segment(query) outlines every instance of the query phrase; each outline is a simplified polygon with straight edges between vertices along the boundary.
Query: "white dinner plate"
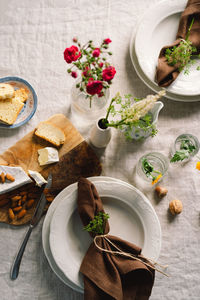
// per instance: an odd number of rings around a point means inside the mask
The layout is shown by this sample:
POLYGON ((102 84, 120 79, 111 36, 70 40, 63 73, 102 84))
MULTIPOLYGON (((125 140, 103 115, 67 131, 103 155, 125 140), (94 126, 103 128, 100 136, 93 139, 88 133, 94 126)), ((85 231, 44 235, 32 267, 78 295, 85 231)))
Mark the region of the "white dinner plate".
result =
MULTIPOLYGON (((160 51, 163 46, 171 43, 175 40, 181 13, 185 8, 187 1, 185 0, 170 0, 168 1, 163 1, 150 8, 142 17, 138 23, 137 29, 133 33, 130 44, 130 54, 132 62, 138 75, 144 82, 148 86, 157 93, 161 89, 154 80, 158 56, 160 51)), ((195 65, 190 68, 190 75, 184 75, 182 71, 177 79, 166 89, 166 97, 173 100, 191 102, 200 100, 200 87, 199 83, 200 77, 200 71, 197 71, 195 65)))
MULTIPOLYGON (((118 181, 111 182, 103 180, 94 182, 96 187, 103 202, 105 211, 110 215, 109 221, 111 229, 110 234, 118 236, 141 247, 143 255, 152 259, 157 260, 160 251, 161 243, 161 231, 159 221, 155 212, 152 206, 146 197, 142 193, 132 186, 128 184, 124 184, 118 181)), ((83 289, 83 283, 82 276, 79 271, 82 260, 92 240, 88 233, 83 230, 83 226, 77 211, 77 186, 74 186, 73 190, 65 196, 63 193, 63 198, 57 206, 53 215, 50 226, 50 234, 49 239, 51 252, 56 263, 59 268, 72 283, 78 287, 83 289)))

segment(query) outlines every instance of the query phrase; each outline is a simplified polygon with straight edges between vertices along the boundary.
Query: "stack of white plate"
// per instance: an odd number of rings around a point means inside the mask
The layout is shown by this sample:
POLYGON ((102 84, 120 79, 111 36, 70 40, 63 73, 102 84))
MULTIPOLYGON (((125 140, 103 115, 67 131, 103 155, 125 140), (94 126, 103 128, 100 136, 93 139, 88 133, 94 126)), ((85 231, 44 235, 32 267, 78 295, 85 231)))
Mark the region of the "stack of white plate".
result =
MULTIPOLYGON (((64 189, 54 200, 49 208, 44 221, 42 233, 43 246, 46 257, 52 269, 55 273, 66 285, 79 292, 83 292, 83 278, 79 271, 82 260, 92 240, 88 233, 84 229, 77 211, 77 182, 64 189)), ((95 184, 103 203, 105 211, 110 215, 109 221, 111 234, 118 236, 141 247, 143 255, 157 261, 160 251, 161 245, 161 230, 159 221, 155 212, 152 206, 148 200, 141 192, 131 185, 120 180, 108 177, 92 177, 88 179, 95 184)))
MULTIPOLYGON (((186 6, 188 0, 164 0, 149 8, 140 19, 136 28, 135 29, 130 42, 130 54, 132 62, 138 75, 145 84, 154 91, 157 92, 161 89, 155 81, 155 73, 159 54, 162 47, 170 44, 175 41, 181 14, 186 6)), ((194 65, 191 65, 189 74, 185 75, 183 70, 178 77, 166 90, 166 97, 173 100, 189 102, 200 101, 200 71, 197 70, 197 66, 200 66, 200 59, 196 59, 194 65)))

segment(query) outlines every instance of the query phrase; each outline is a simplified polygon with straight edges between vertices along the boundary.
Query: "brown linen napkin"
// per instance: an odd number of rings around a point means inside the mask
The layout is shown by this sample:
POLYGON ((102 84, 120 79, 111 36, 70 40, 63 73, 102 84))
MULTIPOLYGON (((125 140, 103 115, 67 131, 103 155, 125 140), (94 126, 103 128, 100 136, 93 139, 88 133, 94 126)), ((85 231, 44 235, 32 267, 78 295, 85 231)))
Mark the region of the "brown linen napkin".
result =
MULTIPOLYGON (((98 249, 93 242, 90 246, 82 262, 80 269, 81 272, 84 276, 84 300, 144 300, 149 299, 154 281, 155 271, 151 268, 147 266, 142 262, 125 257, 104 252, 98 249)), ((81 178, 78 183, 78 211, 84 226, 85 226, 100 212, 104 212, 102 202, 95 187, 91 182, 84 178, 81 178)), ((106 237, 113 243, 123 251, 136 255, 140 255, 142 249, 126 241, 114 236, 108 235, 106 237)), ((97 244, 101 247, 110 250, 116 250, 108 242, 105 238, 98 238, 97 244)), ((109 223, 106 222, 104 234, 108 234, 109 230, 109 223)), ((145 258, 141 258, 146 262, 150 263, 145 258)), ((94 237, 93 232, 90 236, 94 237)))
POLYGON ((166 49, 175 46, 179 45, 181 39, 185 39, 189 27, 193 18, 194 18, 194 22, 192 27, 190 33, 189 39, 192 43, 197 49, 196 55, 200 53, 200 0, 189 0, 185 9, 181 15, 178 31, 175 42, 170 45, 164 46, 161 50, 159 55, 157 68, 155 77, 157 82, 159 86, 166 87, 170 85, 177 77, 180 73, 177 65, 172 66, 168 65, 167 61, 165 57, 165 53, 166 49))

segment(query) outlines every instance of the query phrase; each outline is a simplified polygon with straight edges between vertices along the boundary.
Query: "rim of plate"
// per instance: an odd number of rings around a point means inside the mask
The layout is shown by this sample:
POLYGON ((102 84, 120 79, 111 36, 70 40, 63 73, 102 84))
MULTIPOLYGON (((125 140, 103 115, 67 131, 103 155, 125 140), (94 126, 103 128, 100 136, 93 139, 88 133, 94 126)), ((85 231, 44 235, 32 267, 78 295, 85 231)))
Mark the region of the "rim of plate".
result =
POLYGON ((34 102, 33 109, 26 119, 19 123, 18 124, 8 125, 2 123, 1 125, 0 123, 0 128, 11 129, 19 127, 23 125, 29 121, 32 118, 36 111, 38 102, 37 96, 35 91, 29 82, 19 77, 12 76, 8 76, 6 77, 0 78, 0 83, 4 82, 15 81, 20 82, 27 86, 31 92, 32 93, 34 102))
MULTIPOLYGON (((50 206, 48 210, 43 223, 42 232, 42 239, 43 249, 48 262, 50 266, 53 271, 62 282, 71 288, 78 292, 79 292, 83 293, 83 289, 78 287, 78 286, 71 282, 59 268, 54 260, 53 256, 52 256, 50 247, 49 243, 50 223, 56 207, 58 202, 59 203, 62 199, 64 193, 68 191, 72 193, 73 187, 77 185, 77 183, 74 183, 62 190, 56 197, 50 206)), ((130 186, 130 187, 135 189, 135 187, 128 183, 119 179, 106 176, 96 176, 92 177, 89 177, 88 180, 93 180, 94 183, 98 181, 103 181, 118 182, 126 186, 130 186)), ((160 240, 159 249, 161 249, 161 236, 162 238, 160 223, 156 214, 155 212, 156 217, 158 220, 159 229, 160 233, 160 240)), ((152 206, 148 199, 144 196, 149 204, 152 206)), ((139 190, 137 191, 141 193, 139 190)))
MULTIPOLYGON (((138 21, 135 27, 133 27, 132 35, 130 40, 129 49, 130 58, 134 68, 138 76, 143 82, 144 84, 152 90, 157 93, 163 89, 163 88, 158 86, 155 82, 149 79, 140 66, 136 53, 135 48, 135 39, 138 29, 139 26, 145 14, 145 12, 138 20, 138 21)), ((200 101, 200 93, 199 95, 195 95, 189 96, 178 94, 171 92, 166 89, 165 88, 166 93, 165 97, 171 100, 173 100, 183 102, 196 102, 200 101)), ((165 0, 159 2, 155 5, 151 6, 150 9, 151 10, 165 2, 169 2, 165 0)), ((186 1, 187 0, 175 0, 180 2, 186 1)), ((174 1, 174 0, 172 0, 172 6, 174 1)))
MULTIPOLYGON (((101 197, 106 197, 117 198, 121 203, 129 206, 129 207, 138 216, 144 231, 144 244, 142 247, 142 253, 146 256, 155 260, 157 260, 159 256, 161 245, 161 230, 159 221, 155 211, 153 207, 149 201, 144 195, 144 194, 134 187, 128 184, 125 185, 118 181, 116 182, 113 181, 112 184, 121 185, 121 189, 118 190, 116 195, 115 189, 110 188, 110 182, 103 180, 95 183, 101 197), (134 201, 132 201, 133 191, 135 192, 135 197, 134 201), (144 216, 148 217, 144 221, 144 216), (127 197, 124 197, 126 192, 127 197)), ((76 205, 75 196, 77 192, 77 184, 71 193, 63 197, 56 208, 51 220, 49 242, 51 251, 55 261, 58 266, 68 279, 69 274, 73 275, 69 279, 70 283, 71 281, 81 289, 81 282, 77 270, 78 266, 76 264, 74 276, 70 270, 70 274, 68 271, 70 269, 68 264, 64 264, 62 252, 64 249, 59 248, 55 246, 55 237, 59 239, 59 237, 55 236, 55 228, 62 226, 62 219, 60 217, 61 223, 57 223, 56 216, 64 213, 67 207, 71 211, 69 218, 75 210, 76 205), (68 202, 67 200, 71 199, 72 196, 72 201, 68 202), (65 208, 63 211, 63 206, 65 208)), ((60 231, 62 236, 62 230, 60 231)), ((92 183, 94 181, 91 179, 92 183)))

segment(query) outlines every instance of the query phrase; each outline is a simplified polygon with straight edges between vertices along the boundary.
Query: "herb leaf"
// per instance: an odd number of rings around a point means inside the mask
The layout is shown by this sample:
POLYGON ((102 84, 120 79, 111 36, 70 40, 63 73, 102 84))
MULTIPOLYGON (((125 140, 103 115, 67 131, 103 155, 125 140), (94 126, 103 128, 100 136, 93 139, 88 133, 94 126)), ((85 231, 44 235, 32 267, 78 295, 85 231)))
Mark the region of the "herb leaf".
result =
MULTIPOLYGON (((167 61, 168 65, 173 66, 177 65, 177 67, 180 73, 184 68, 184 74, 187 75, 189 74, 189 69, 195 62, 196 61, 190 57, 197 52, 197 48, 193 46, 191 41, 189 39, 190 32, 194 22, 194 18, 193 18, 190 25, 185 39, 181 39, 181 40, 178 46, 174 46, 165 50, 165 57, 167 61)), ((197 67, 197 70, 200 70, 200 67, 197 67)))
POLYGON ((143 158, 142 161, 142 166, 143 170, 147 177, 151 178, 152 180, 152 184, 157 183, 157 182, 162 176, 161 172, 158 171, 154 169, 153 164, 152 166, 146 158, 143 158), (157 174, 159 175, 155 175, 155 173, 157 174))
POLYGON ((84 230, 91 232, 95 234, 104 234, 105 226, 106 222, 109 218, 109 214, 103 212, 99 212, 94 218, 94 219, 89 222, 89 224, 84 227, 84 230))
POLYGON ((172 162, 183 161, 183 160, 188 158, 190 154, 191 153, 197 148, 192 144, 191 143, 188 139, 184 139, 186 140, 182 140, 180 146, 180 150, 175 152, 175 153, 171 159, 170 162, 172 162))

